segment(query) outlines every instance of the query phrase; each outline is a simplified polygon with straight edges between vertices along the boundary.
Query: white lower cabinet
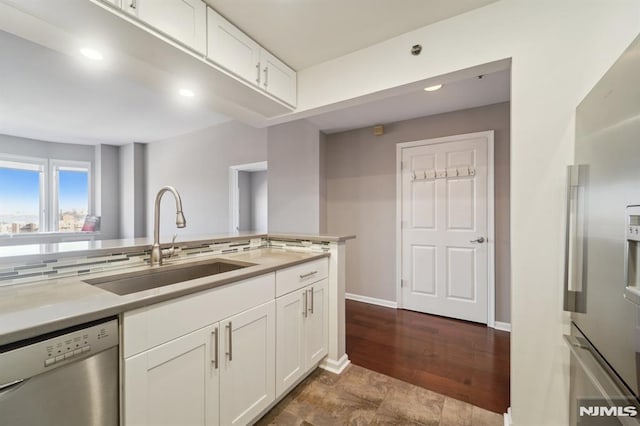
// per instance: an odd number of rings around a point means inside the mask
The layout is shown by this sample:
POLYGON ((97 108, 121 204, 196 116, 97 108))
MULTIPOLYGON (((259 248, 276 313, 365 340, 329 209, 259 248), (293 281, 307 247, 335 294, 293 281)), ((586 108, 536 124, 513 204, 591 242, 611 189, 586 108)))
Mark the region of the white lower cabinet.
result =
POLYGON ((221 331, 220 354, 221 358, 220 387, 220 422, 224 425, 242 425, 247 424, 275 400, 275 329, 276 325, 275 304, 273 301, 221 321, 221 331))
POLYGON ((327 354, 328 338, 328 310, 327 278, 289 293, 276 299, 276 399, 280 396, 316 365, 327 354))
POLYGON ((190 426, 219 425, 219 370, 215 368, 215 340, 217 327, 212 325, 175 339, 125 360, 124 371, 124 423, 129 426, 146 425, 179 425, 190 426))
POLYGON ((123 426, 179 425, 184 426, 244 425, 251 423, 299 380, 318 364, 327 353, 328 341, 328 282, 325 277, 326 259, 282 270, 280 274, 272 273, 250 278, 229 286, 223 286, 127 312, 123 315, 123 426), (313 276, 317 280, 312 283, 307 282, 313 276), (275 284, 280 281, 279 292, 275 284))

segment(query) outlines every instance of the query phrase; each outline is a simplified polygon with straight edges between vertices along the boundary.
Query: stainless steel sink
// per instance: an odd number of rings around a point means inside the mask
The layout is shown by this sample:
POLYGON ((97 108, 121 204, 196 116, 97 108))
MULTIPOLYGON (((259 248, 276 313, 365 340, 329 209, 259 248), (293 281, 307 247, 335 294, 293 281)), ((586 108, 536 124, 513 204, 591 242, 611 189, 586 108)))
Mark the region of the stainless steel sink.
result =
POLYGON ((151 289, 165 286, 203 277, 210 276, 243 268, 255 265, 250 263, 232 261, 216 259, 180 265, 163 266, 146 270, 120 274, 85 280, 84 282, 119 295, 125 295, 151 289))

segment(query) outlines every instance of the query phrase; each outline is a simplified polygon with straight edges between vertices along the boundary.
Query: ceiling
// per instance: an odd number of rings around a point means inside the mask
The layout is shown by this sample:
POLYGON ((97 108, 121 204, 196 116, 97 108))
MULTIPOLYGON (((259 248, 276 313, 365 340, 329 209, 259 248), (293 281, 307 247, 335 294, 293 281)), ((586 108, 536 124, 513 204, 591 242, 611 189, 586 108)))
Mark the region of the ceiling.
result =
MULTIPOLYGON (((44 21, 39 21, 38 26, 22 37, 0 30, 0 50, 3 60, 0 69, 0 133, 55 142, 91 144, 103 143, 119 145, 134 142, 154 142, 216 125, 234 118, 233 107, 221 109, 206 102, 206 96, 184 98, 178 97, 176 87, 168 87, 165 83, 173 78, 162 70, 113 49, 113 61, 91 62, 79 55, 67 33, 58 28, 49 28, 44 21), (131 62, 135 65, 130 73, 123 71, 122 66, 131 62), (227 116, 217 111, 226 111, 227 116)), ((233 13, 248 23, 239 25, 289 63, 299 68, 328 59, 427 24, 489 3, 494 0, 457 0, 453 2, 437 2, 433 0, 403 0, 403 7, 394 7, 388 0, 351 0, 339 3, 335 0, 247 0, 229 2, 207 1, 235 21, 233 13), (262 16, 261 24, 252 20, 257 16, 262 16)), ((352 100, 343 105, 329 105, 318 111, 309 111, 280 117, 282 123, 304 117, 329 133, 505 101, 509 99, 509 75, 507 71, 494 73, 494 68, 479 81, 470 69, 465 75, 441 76, 446 85, 439 92, 425 93, 419 83, 393 92, 352 100)), ((36 22, 23 13, 1 21, 16 30, 36 22)), ((253 124, 260 127, 278 123, 264 119, 253 124)))
POLYGON ((346 54, 427 25, 461 14, 497 1, 493 0, 403 0, 399 1, 377 0, 205 0, 217 11, 293 68, 299 70, 346 54))
POLYGON ((99 67, 97 63, 78 57, 70 57, 0 30, 0 51, 2 55, 2 63, 0 83, 0 133, 29 138, 60 142, 90 144, 102 143, 117 144, 155 141, 209 127, 229 120, 226 116, 196 105, 193 99, 181 98, 173 92, 165 93, 151 90, 99 67))
POLYGON ((482 79, 477 76, 444 84, 440 90, 427 92, 420 88, 405 94, 389 97, 364 104, 324 113, 307 118, 307 120, 315 124, 325 133, 332 133, 415 118, 509 101, 510 97, 510 69, 482 75, 482 79))

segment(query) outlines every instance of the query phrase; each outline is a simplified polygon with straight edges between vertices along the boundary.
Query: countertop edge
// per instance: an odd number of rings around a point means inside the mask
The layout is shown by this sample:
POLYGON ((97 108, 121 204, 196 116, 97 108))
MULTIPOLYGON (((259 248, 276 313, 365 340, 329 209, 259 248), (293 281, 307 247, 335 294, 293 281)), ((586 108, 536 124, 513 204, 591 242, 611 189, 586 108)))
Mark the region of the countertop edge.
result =
POLYGON ((320 253, 309 253, 309 257, 289 261, 276 265, 272 265, 246 272, 241 272, 230 277, 222 278, 180 289, 167 293, 153 295, 139 299, 126 301, 76 315, 58 318, 35 325, 17 329, 0 334, 0 347, 9 344, 59 330, 108 317, 121 314, 125 312, 189 295, 242 281, 279 270, 326 257, 330 257, 329 253, 324 252, 320 253))

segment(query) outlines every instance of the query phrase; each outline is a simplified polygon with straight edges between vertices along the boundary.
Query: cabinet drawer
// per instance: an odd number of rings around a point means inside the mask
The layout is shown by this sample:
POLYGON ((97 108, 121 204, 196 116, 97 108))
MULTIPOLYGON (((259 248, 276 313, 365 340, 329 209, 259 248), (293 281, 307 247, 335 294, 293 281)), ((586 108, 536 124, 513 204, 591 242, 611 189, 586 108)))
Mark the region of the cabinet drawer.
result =
POLYGON ((253 307, 273 300, 275 289, 275 280, 274 273, 270 273, 231 284, 131 311, 124 314, 123 327, 123 353, 126 358, 196 330, 253 307))
POLYGON ((276 271, 276 297, 278 297, 300 288, 328 277, 328 258, 323 258, 317 260, 308 262, 281 270, 276 271))

